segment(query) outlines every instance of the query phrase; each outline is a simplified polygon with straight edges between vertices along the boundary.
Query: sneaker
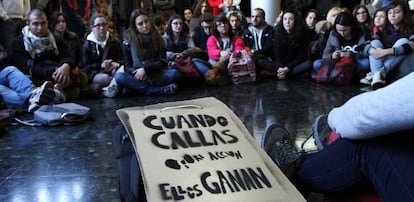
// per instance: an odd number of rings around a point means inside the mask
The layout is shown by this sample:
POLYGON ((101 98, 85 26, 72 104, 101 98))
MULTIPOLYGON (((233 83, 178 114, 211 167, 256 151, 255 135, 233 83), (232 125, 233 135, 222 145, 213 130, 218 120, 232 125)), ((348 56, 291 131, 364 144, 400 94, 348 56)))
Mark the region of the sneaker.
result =
POLYGON ((46 81, 39 87, 33 90, 31 95, 29 99, 29 104, 28 111, 31 112, 35 111, 37 109, 42 105, 49 104, 53 102, 55 98, 55 92, 53 88, 53 84, 51 82, 47 81, 46 81))
POLYGON ((261 146, 264 150, 272 159, 285 175, 289 177, 292 176, 295 171, 297 163, 301 156, 301 153, 297 151, 292 141, 291 136, 288 132, 283 126, 278 123, 271 123, 265 130, 263 137, 262 136, 261 146))
POLYGON ((329 138, 331 133, 331 130, 327 122, 327 115, 319 115, 315 120, 312 126, 313 133, 313 137, 315 141, 316 147, 317 145, 318 150, 321 150, 328 145, 329 138))
POLYGON ((53 89, 55 93, 55 97, 53 101, 53 104, 57 104, 66 102, 66 97, 64 93, 63 89, 60 84, 55 84, 53 89))
POLYGON ((174 83, 170 84, 166 86, 165 85, 162 89, 162 93, 165 94, 174 94, 176 93, 178 89, 178 85, 174 83))
POLYGON ((380 88, 384 86, 385 86, 386 83, 384 77, 385 79, 385 75, 381 72, 376 72, 373 76, 372 80, 371 85, 374 89, 380 88))
POLYGON ((118 95, 119 91, 118 87, 115 85, 111 85, 113 86, 109 86, 108 88, 103 89, 102 93, 105 97, 110 98, 116 97, 118 95))
POLYGON ((360 83, 363 84, 367 85, 371 85, 373 77, 373 76, 372 72, 368 72, 370 73, 367 73, 365 77, 360 80, 360 83))

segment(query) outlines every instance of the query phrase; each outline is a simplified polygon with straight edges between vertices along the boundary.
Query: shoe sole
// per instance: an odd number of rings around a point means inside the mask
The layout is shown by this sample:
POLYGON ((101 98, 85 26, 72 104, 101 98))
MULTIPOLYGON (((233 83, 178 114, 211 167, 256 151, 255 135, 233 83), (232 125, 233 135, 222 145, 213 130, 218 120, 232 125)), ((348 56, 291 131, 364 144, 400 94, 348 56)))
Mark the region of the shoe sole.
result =
POLYGON ((278 138, 272 137, 273 131, 277 129, 278 129, 282 132, 288 137, 289 137, 288 132, 280 123, 276 122, 271 122, 266 128, 262 137, 261 143, 261 147, 264 151, 270 155, 271 151, 270 149, 271 148, 273 148, 274 144, 278 138), (268 147, 270 146, 270 148, 268 147))
POLYGON ((40 93, 38 102, 35 102, 40 105, 49 104, 52 102, 53 102, 55 96, 55 91, 53 89, 53 84, 50 82, 44 82, 40 88, 40 93), (45 93, 46 91, 50 91, 49 94, 45 93))
MULTIPOLYGON (((327 123, 327 116, 325 115, 319 115, 315 120, 312 126, 313 133, 313 137, 315 142, 316 147, 317 145, 318 150, 322 150, 326 145, 327 144, 322 142, 324 141, 320 138, 321 136, 318 131, 318 126, 322 124, 320 124, 317 124, 321 121, 325 121, 325 123, 323 123, 323 125, 326 125, 327 123), (325 120, 322 120, 323 119, 325 120)), ((329 138, 329 137, 330 136, 326 137, 329 138)))

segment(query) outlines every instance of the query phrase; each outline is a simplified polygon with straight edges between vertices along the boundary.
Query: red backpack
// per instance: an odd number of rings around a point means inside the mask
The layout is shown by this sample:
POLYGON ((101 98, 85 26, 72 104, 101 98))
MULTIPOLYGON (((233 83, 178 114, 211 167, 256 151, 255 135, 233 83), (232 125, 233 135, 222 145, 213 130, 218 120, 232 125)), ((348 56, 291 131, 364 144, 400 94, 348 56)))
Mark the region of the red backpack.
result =
POLYGON ((320 69, 312 74, 312 78, 318 83, 327 83, 339 85, 347 85, 351 82, 354 75, 355 69, 356 69, 354 59, 347 57, 340 57, 342 58, 331 60, 324 60, 322 65, 320 69))

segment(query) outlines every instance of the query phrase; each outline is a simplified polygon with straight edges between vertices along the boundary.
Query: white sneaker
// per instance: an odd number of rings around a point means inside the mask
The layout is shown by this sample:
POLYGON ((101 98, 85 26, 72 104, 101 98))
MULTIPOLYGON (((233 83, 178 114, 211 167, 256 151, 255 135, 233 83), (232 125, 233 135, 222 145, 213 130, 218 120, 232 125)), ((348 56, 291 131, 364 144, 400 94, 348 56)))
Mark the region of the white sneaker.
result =
POLYGON ((372 87, 376 89, 379 88, 383 87, 386 83, 384 77, 385 77, 384 74, 380 71, 381 72, 376 72, 373 76, 371 84, 372 87))
POLYGON ((373 77, 373 73, 372 72, 368 72, 370 73, 367 73, 365 77, 360 80, 360 83, 363 84, 367 85, 371 85, 373 77))

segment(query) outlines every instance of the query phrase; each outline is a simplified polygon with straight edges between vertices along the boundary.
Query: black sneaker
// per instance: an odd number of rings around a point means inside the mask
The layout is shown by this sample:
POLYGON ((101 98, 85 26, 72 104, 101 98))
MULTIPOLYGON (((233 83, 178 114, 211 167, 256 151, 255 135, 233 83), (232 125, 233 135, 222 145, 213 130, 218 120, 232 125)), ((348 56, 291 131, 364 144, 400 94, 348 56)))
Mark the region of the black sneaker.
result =
POLYGON ((165 85, 162 89, 163 94, 174 94, 176 93, 178 89, 178 85, 174 83, 173 83, 171 84, 170 84, 166 86, 165 85))
POLYGON ((265 130, 264 134, 262 138, 261 146, 264 150, 272 159, 278 166, 287 177, 292 176, 295 171, 297 163, 301 156, 301 153, 297 151, 292 141, 291 136, 288 132, 283 126, 278 123, 270 123, 265 130))
POLYGON ((319 115, 315 120, 312 126, 313 133, 313 137, 315 141, 316 147, 317 145, 318 150, 321 150, 328 145, 328 141, 331 133, 331 130, 327 122, 327 115, 319 115))

